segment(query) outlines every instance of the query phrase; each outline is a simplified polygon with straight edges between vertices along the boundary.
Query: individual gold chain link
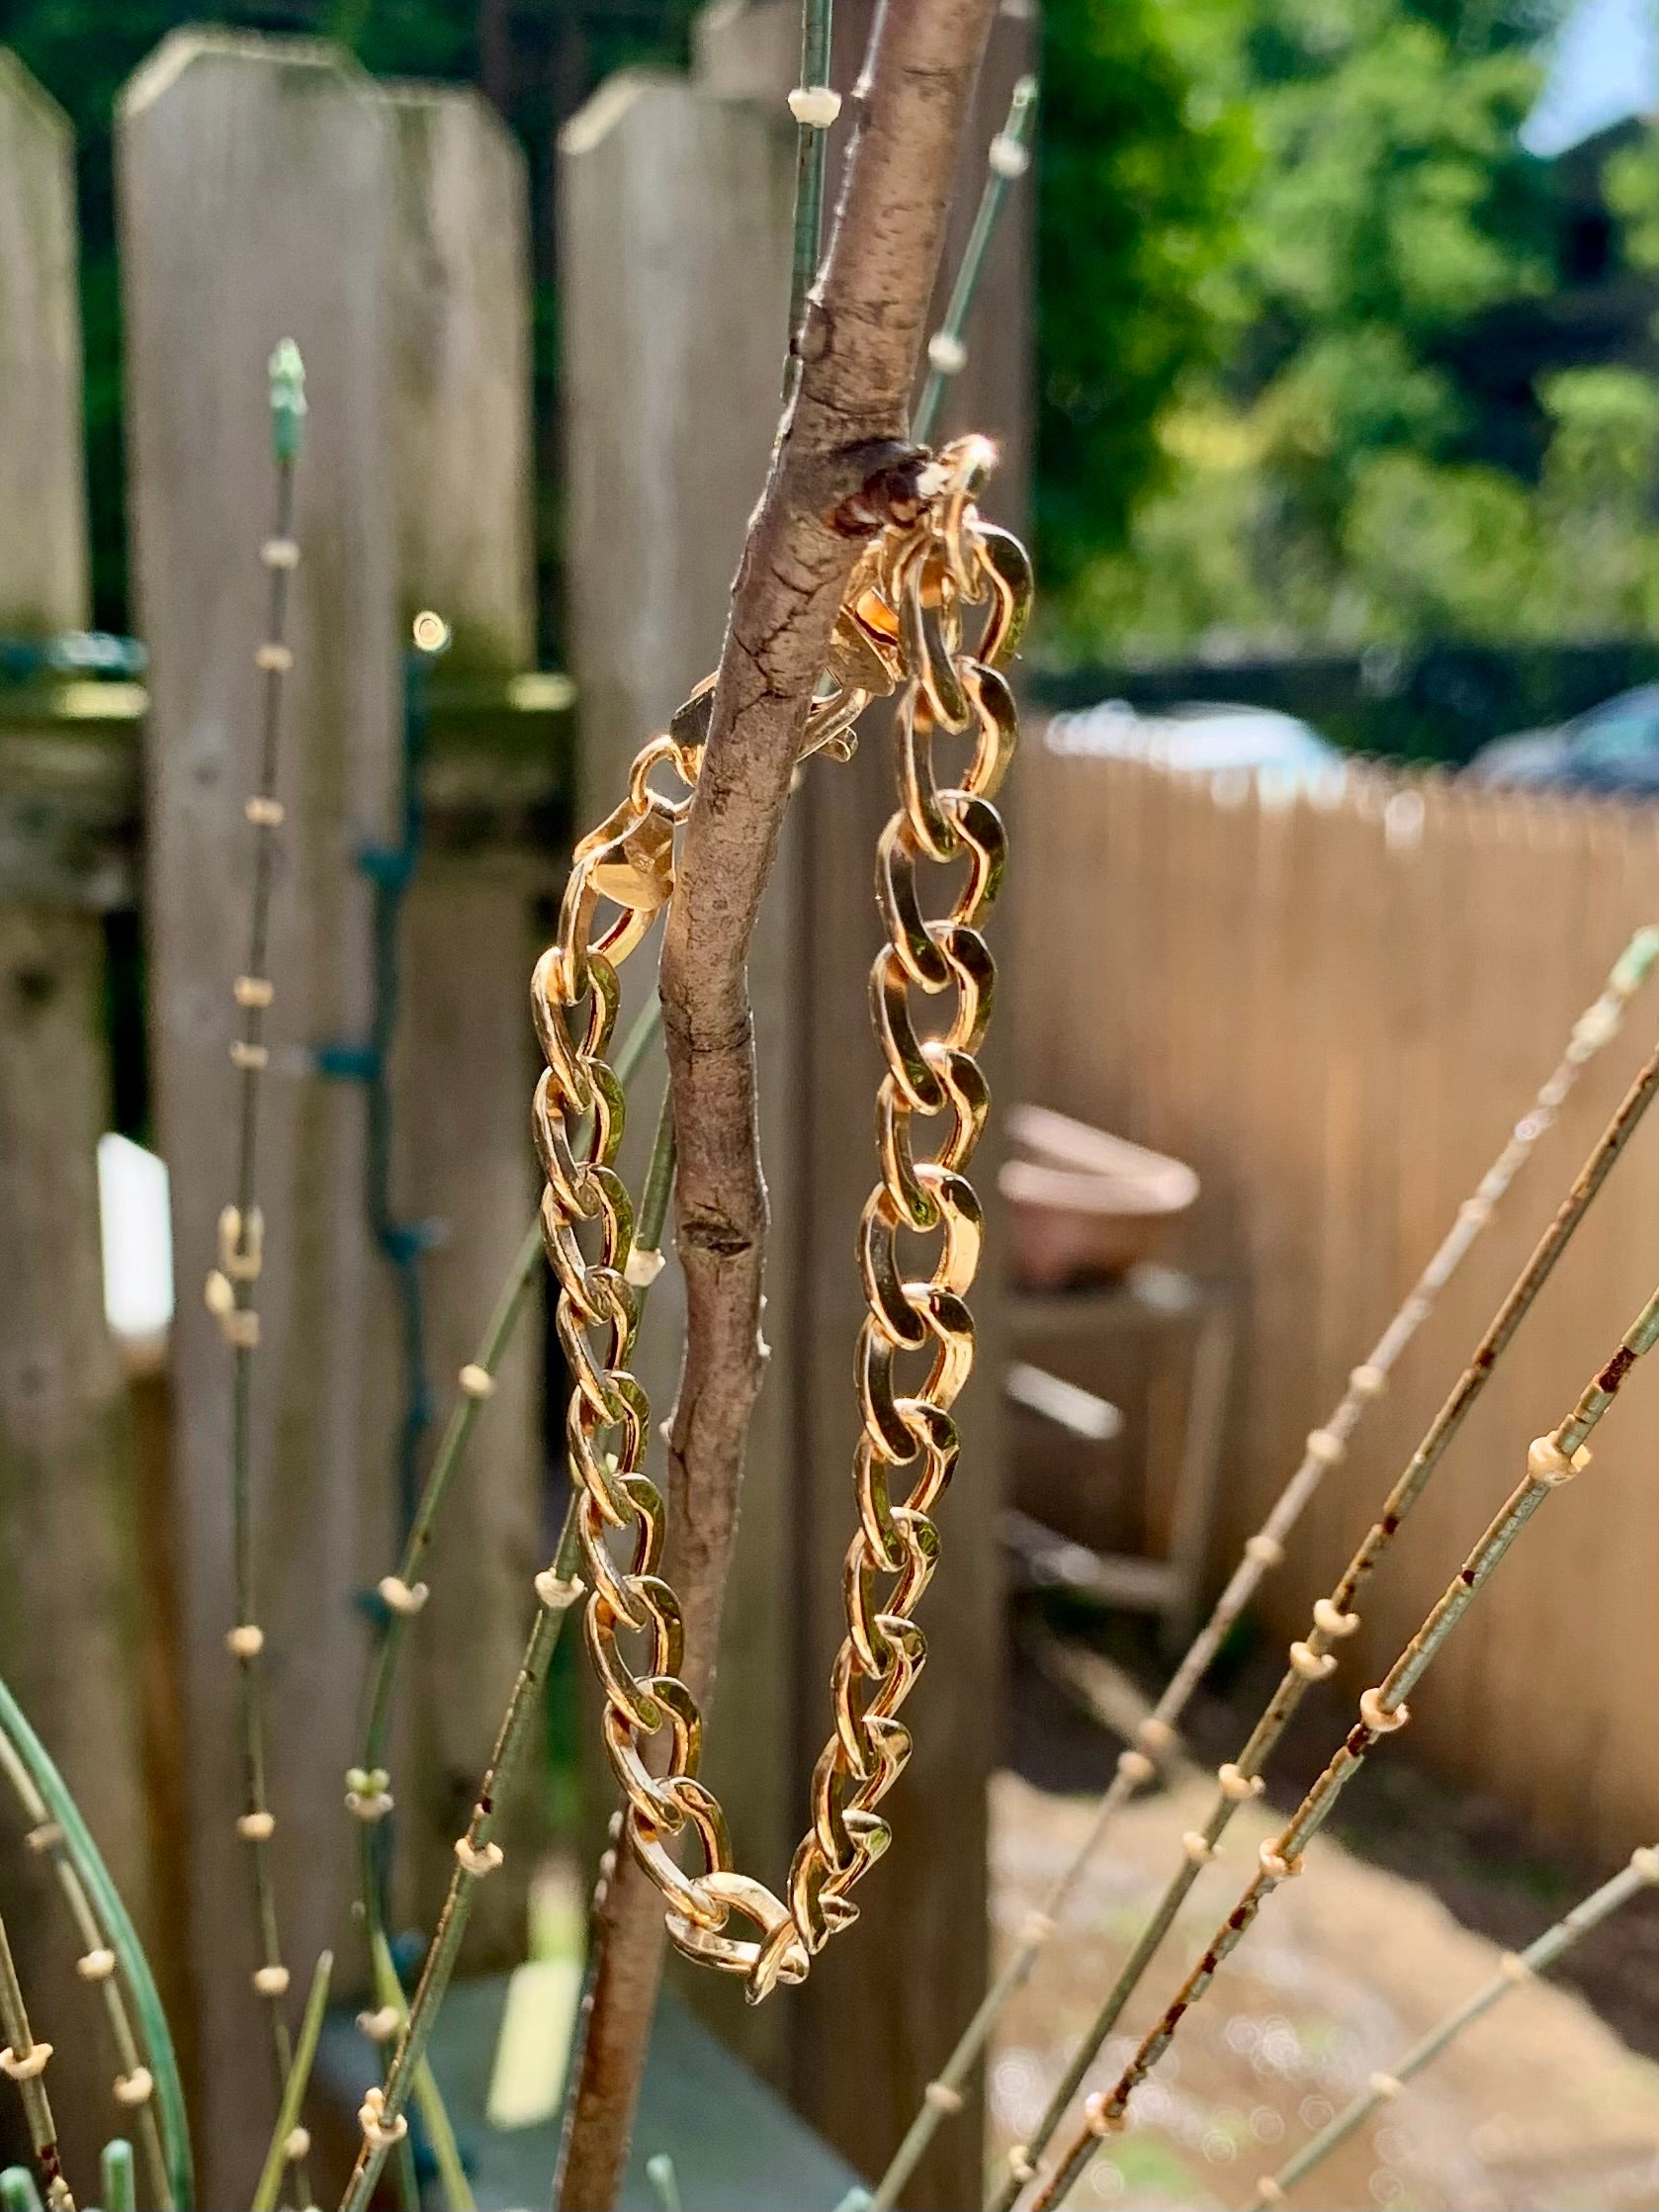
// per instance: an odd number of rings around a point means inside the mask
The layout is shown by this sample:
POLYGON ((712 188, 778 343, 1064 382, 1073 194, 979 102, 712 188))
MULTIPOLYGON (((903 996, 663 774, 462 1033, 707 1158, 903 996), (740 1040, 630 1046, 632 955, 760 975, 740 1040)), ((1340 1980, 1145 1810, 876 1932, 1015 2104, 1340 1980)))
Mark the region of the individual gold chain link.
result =
POLYGON ((993 803, 1017 740, 1015 705, 998 666, 1014 650, 1030 600, 1029 565, 1017 541, 982 520, 975 502, 995 456, 985 439, 965 438, 923 468, 916 500, 870 542, 852 574, 801 752, 847 752, 853 724, 873 696, 896 691, 899 803, 878 843, 876 900, 888 935, 871 974, 873 1022, 886 1066, 877 1097, 879 1179, 862 1215, 857 1248, 867 1306, 856 1358, 862 1429, 853 1463, 858 1523, 843 1572, 847 1633, 831 1674, 834 1728, 814 1772, 811 1826, 792 1860, 785 1899, 736 1868, 721 1806, 699 1779, 703 1719, 684 1680, 681 1606, 659 1570, 666 1531, 665 1500, 645 1471, 651 1407, 629 1368, 640 1307, 626 1274, 634 1229, 629 1195, 615 1169, 626 1104, 607 1057, 619 1003, 618 969, 674 895, 675 832, 688 814, 699 774, 711 678, 635 759, 623 803, 575 847, 555 940, 537 963, 531 994, 546 1068, 534 1094, 534 1130, 545 1177, 542 1231, 558 1286, 556 1322, 571 1377, 566 1432, 587 1594, 586 1642, 604 1693, 603 1734, 624 1799, 627 1842, 665 1900, 670 1936, 684 1953, 745 1978, 751 2001, 806 1976, 813 1955, 857 1914, 848 1893, 891 1839, 877 1808, 909 1759, 912 1737, 897 1716, 926 1655, 914 1614, 939 1555, 933 1510, 953 1474, 960 1445, 951 1409, 971 1370, 975 1337, 966 1299, 979 1257, 983 1214, 964 1172, 984 1127, 990 1098, 977 1058, 991 1008, 995 968, 979 926, 1003 879, 1006 834, 993 803), (943 918, 924 914, 919 878, 933 864, 961 881, 943 918), (942 780, 934 750, 941 737, 968 748, 958 781, 942 780), (937 1239, 930 1273, 901 1249, 901 1239, 937 1239), (916 1153, 918 1119, 942 1131, 930 1157, 916 1153), (984 610, 972 650, 963 645, 964 611, 984 610), (918 1025, 917 998, 941 1003, 939 1020, 918 1025), (895 1471, 908 1470, 907 1494, 893 1497, 895 1471))

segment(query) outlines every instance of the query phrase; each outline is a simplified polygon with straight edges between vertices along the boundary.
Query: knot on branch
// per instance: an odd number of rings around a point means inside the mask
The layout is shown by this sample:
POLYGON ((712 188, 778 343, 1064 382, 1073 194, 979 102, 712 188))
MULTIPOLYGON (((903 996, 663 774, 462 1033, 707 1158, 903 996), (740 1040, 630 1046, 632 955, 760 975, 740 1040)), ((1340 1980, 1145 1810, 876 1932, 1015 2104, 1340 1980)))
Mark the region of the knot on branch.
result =
POLYGON ((927 449, 903 441, 880 439, 861 442, 826 456, 820 466, 825 495, 819 503, 830 528, 839 536, 857 539, 872 536, 891 524, 906 528, 919 517, 924 503, 921 488, 921 477, 933 458, 927 449))

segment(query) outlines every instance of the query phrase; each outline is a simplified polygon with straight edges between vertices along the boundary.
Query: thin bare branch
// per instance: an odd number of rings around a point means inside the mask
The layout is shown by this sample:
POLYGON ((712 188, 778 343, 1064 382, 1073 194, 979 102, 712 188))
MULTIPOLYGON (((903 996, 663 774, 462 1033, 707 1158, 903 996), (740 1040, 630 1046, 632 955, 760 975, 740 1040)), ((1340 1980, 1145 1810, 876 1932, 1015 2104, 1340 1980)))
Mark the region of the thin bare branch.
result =
MULTIPOLYGON (((678 1159, 677 1244, 686 1283, 688 1342, 670 1437, 669 1577, 683 1600, 687 1685, 705 1710, 735 1527, 746 1430, 761 1375, 760 1302, 767 1209, 759 1156, 746 956, 760 896, 772 865, 811 698, 829 659, 831 630, 857 552, 915 487, 915 450, 907 442, 907 410, 940 253, 954 166, 995 0, 907 0, 881 8, 858 89, 852 146, 829 253, 798 340, 801 368, 739 570, 696 795, 690 812, 663 949, 660 980, 678 1159)), ((664 1945, 660 1898, 622 1854, 606 1897, 561 2179, 560 2204, 587 2212, 614 2202, 631 2128, 664 1945)))

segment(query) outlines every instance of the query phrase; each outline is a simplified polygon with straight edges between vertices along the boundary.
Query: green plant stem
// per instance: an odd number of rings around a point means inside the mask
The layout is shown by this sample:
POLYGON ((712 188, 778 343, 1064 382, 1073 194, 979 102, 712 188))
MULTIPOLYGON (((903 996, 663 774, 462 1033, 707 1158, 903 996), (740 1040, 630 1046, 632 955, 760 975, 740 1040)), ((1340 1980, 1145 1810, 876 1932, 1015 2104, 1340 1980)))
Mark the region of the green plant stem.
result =
POLYGON ((299 2125, 324 2016, 333 1961, 331 1951, 321 1951, 314 1967, 295 2053, 286 2080, 277 2120, 251 2204, 251 2212, 275 2212, 284 2167, 292 2162, 287 2148, 290 2135, 299 2125))
MULTIPOLYGON (((464 1459, 485 1395, 463 1388, 458 1393, 421 1493, 396 1571, 405 1588, 414 1589, 443 1505, 464 1459)), ((360 1764, 366 1775, 385 1769, 398 1665, 411 1617, 387 1608, 377 1628, 367 1690, 360 1764)), ((470 1365, 492 1383, 543 1267, 540 1212, 528 1224, 470 1365)), ((387 1947, 382 1898, 385 1825, 363 1822, 359 1834, 359 1902, 372 1974, 379 1983, 379 1956, 387 1947)), ((617 1080, 627 1087, 660 1033, 660 1003, 654 993, 631 1027, 615 1062, 617 1080)), ((420 2102, 435 2140, 441 2131, 453 2145, 453 2131, 435 2080, 426 2069, 420 2102), (440 2117, 438 2128, 431 2129, 434 2110, 440 2117)), ((463 2195, 450 2197, 453 2212, 470 2200, 457 2159, 451 2178, 460 2176, 463 2195)))
POLYGON ((0 2171, 0 2212, 44 2212, 33 2174, 26 2167, 10 2167, 0 2171))
MULTIPOLYGON (((1423 1494, 1455 1435, 1491 1379, 1503 1355, 1659 1090, 1659 1050, 1654 1050, 1634 1079, 1538 1244, 1482 1336, 1465 1370, 1429 1428, 1327 1602, 1337 1614, 1347 1614, 1423 1494)), ((1046 2149, 1090 2068, 1164 1940, 1206 1860, 1184 1853, 1092 2023, 1079 2043, 1028 2144, 1019 2151, 1033 2163, 1046 2149)), ((1245 1782, 1257 1777, 1310 1687, 1310 1678, 1290 1664, 1234 1764, 1245 1782)), ((1210 1851, 1219 1843, 1242 1800, 1220 1789, 1199 1834, 1210 1851)), ((995 2212, 1010 2212, 1023 2186, 1013 2166, 994 2200, 995 2212)), ((1324 1660, 1335 1638, 1315 1624, 1304 1642, 1314 1661, 1324 1660)))
MULTIPOLYGON (((383 2125, 391 2130, 402 2114, 454 1968, 478 1883, 487 1875, 473 1869, 487 1860, 503 1796, 514 1777, 535 1703, 565 1617, 579 1595, 575 1495, 571 1496, 543 1597, 457 1859, 441 1913, 384 2086, 383 2125)), ((365 2212, 387 2153, 365 2141, 342 2204, 342 2212, 365 2212)))
MULTIPOLYGON (((35 1785, 20 1754, 4 1730, 0 1728, 0 1766, 32 1826, 32 1839, 47 1859, 86 1957, 106 1947, 113 1951, 76 1869, 62 1825, 52 1820, 44 1799, 35 1785)), ((97 1983, 123 2078, 132 2078, 142 2063, 137 2040, 118 1975, 106 1972, 97 1983)), ((160 2212, 173 2212, 173 2193, 152 2099, 138 2108, 136 2118, 151 2188, 160 2212)))
MULTIPOLYGON (((35 2157, 45 2186, 46 2203, 52 2212, 72 2212, 72 2201, 63 2173, 50 2103, 43 2070, 18 2079, 16 2084, 22 2101, 35 2157)), ((17 2062, 27 2061, 37 2049, 4 1919, 0 1917, 0 2028, 4 2033, 8 2056, 17 2062)), ((49 2046, 39 2046, 43 2058, 49 2058, 49 2046)))
MULTIPOLYGON (((436 2014, 451 1979, 479 1881, 487 1877, 472 1870, 489 1849, 503 1797, 514 1778, 533 1708, 566 1617, 582 1592, 579 1581, 578 1495, 571 1494, 551 1568, 538 1582, 539 1608, 466 1834, 457 1848, 457 1864, 384 2087, 383 2124, 391 2129, 404 2110, 427 2048, 436 2014)), ((638 1251, 656 1251, 672 1189, 673 1119, 665 1102, 659 1116, 639 1216, 638 1251)), ((365 2141, 342 2204, 342 2212, 366 2212, 386 2155, 365 2141)), ((618 1080, 634 1073, 660 1017, 655 1000, 617 1062, 618 1080)), ((650 1283, 639 1286, 639 1310, 643 1323, 650 1283)))
MULTIPOLYGON (((475 2201, 449 2117, 427 2058, 422 2057, 415 2068, 413 2093, 424 2123, 450 2212, 476 2212, 475 2201)), ((396 2012, 400 2023, 407 2019, 408 2007, 387 1940, 383 1934, 375 1942, 374 1957, 376 2002, 396 2012)))
POLYGON ((62 1830, 65 1849, 89 1898, 105 1942, 114 1950, 135 2013, 147 2066, 153 2079, 173 2203, 179 2212, 191 2212, 195 2196, 188 2122, 175 2051, 148 1961, 118 1891, 67 1786, 6 1684, 0 1680, 0 1731, 20 1761, 50 1819, 62 1830))
MULTIPOLYGON (((258 1330, 252 1294, 258 1278, 257 1164, 260 1089, 268 1056, 264 1003, 238 996, 243 1020, 236 1048, 240 1082, 234 1236, 227 1251, 221 1223, 220 1270, 211 1282, 228 1287, 231 1310, 221 1317, 231 1349, 233 1403, 230 1476, 235 1626, 255 1631, 258 1620, 251 1483, 253 1356, 258 1330)), ((283 1966, 268 1806, 263 1647, 231 1649, 237 1671, 243 1789, 241 1837, 249 1854, 255 1942, 261 1968, 276 1978, 283 1966)), ((286 340, 271 359, 274 473, 272 542, 293 542, 295 473, 304 409, 303 374, 297 350, 286 340)), ((267 808, 275 801, 280 753, 287 627, 292 568, 281 560, 270 563, 266 642, 275 652, 264 669, 256 801, 267 808)), ((252 822, 255 841, 245 979, 266 984, 276 861, 276 823, 267 812, 252 822)), ((286 1986, 262 1992, 268 2013, 278 2100, 286 2083, 293 2054, 284 2001, 286 1986)), ((294 2177, 300 2203, 309 2203, 310 2189, 302 2165, 296 2164, 294 2177)))
POLYGON ((945 343, 930 348, 929 367, 913 416, 913 436, 921 445, 929 442, 949 376, 957 372, 954 368, 940 368, 935 352, 956 353, 961 347, 988 249, 1018 167, 1005 157, 1000 167, 997 149, 1004 146, 1025 154, 1034 121, 1037 80, 1027 74, 1016 81, 1003 131, 993 144, 993 153, 978 210, 936 339, 945 343))
POLYGON ((1510 1495, 1441 1596, 1375 1690, 1362 1699, 1359 1720, 1272 1843, 1264 1847, 1261 1867, 1106 2097, 1091 2100, 1090 2118, 1063 2154, 1055 2174, 1033 2200, 1033 2212, 1046 2212, 1064 2202, 1103 2138, 1121 2126, 1129 2097, 1172 2043, 1180 2021, 1203 1996, 1223 1960, 1237 1947, 1273 1888, 1300 1872, 1302 1855, 1378 1740, 1409 1719, 1406 1701, 1531 1517, 1557 1488, 1572 1478, 1572 1464, 1634 1368, 1659 1339, 1659 1293, 1656 1289, 1564 1421, 1528 1453, 1528 1474, 1510 1495), (1534 1460, 1541 1445, 1557 1463, 1534 1460))
POLYGON ((1462 2005, 1454 2009, 1409 2049, 1389 2072, 1372 2077, 1371 2083, 1259 2187, 1258 2208, 1281 2204, 1289 2190, 1303 2180, 1406 2083, 1424 2071, 1467 2029, 1529 1978, 1551 1966, 1584 1935, 1601 1924, 1659 1878, 1659 1851, 1650 1845, 1634 1853, 1630 1862, 1520 1952, 1507 1957, 1502 1968, 1462 2005))
POLYGON ((135 2172, 132 2145, 123 2137, 106 2142, 101 2155, 102 2212, 136 2212, 135 2172))
MULTIPOLYGON (((442 1506, 463 1460, 484 1398, 463 1390, 457 1395, 421 1495, 397 1568, 398 1579, 413 1589, 442 1506)), ((529 1292, 543 1271, 540 1213, 527 1226, 471 1363, 493 1382, 520 1319, 529 1292)), ((409 1619, 389 1610, 380 1628, 371 1670, 360 1764, 371 1771, 385 1763, 397 1667, 409 1619)), ((626 1088, 660 1032, 660 1003, 654 994, 627 1035, 616 1063, 617 1080, 626 1088)))
MULTIPOLYGON (((817 275, 821 249, 823 200, 828 148, 828 131, 805 124, 798 125, 797 170, 793 224, 788 349, 786 355, 786 397, 809 293, 817 275)), ((830 81, 833 0, 803 0, 800 85, 804 88, 827 87, 830 81)))
MULTIPOLYGON (((1616 1034, 1627 1003, 1659 961, 1659 929, 1646 927, 1635 931, 1608 976, 1601 994, 1574 1026, 1563 1055, 1480 1183, 1345 1390, 1315 1439, 1332 1438, 1346 1449, 1371 1402, 1546 1130, 1554 1124, 1584 1066, 1616 1034)), ((1196 1690, 1334 1462, 1309 1445, 1257 1536, 1251 1539, 1213 1610, 1159 1699, 1142 1732, 1147 1752, 1166 1745, 1196 1690)), ((1022 1929, 1006 1963, 995 1978, 936 2078, 944 2090, 960 2097, 1004 2009, 1025 1985, 1117 1814, 1133 1795, 1146 1754, 1136 1749, 1121 1759, 1079 1848, 1022 1929)), ((949 2096, 923 2100, 870 2199, 870 2212, 890 2212, 946 2116, 949 2096)))
POLYGON ((637 1221, 634 1247, 642 1254, 658 1255, 674 1181, 676 1161, 676 1142, 670 1095, 665 1092, 660 1107, 637 1221))

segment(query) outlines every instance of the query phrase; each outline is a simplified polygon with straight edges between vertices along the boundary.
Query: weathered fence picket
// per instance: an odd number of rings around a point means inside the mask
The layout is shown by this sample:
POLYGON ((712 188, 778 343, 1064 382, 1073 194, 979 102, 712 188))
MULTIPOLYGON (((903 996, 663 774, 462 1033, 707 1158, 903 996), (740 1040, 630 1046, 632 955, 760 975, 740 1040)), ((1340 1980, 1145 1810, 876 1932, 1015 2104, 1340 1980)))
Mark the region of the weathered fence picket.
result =
MULTIPOLYGON (((140 1522, 131 1411, 120 1361, 104 1319, 96 1150, 109 1113, 101 897, 112 889, 107 870, 80 875, 31 855, 53 766, 78 749, 52 728, 62 692, 43 686, 25 722, 22 691, 0 682, 0 1668, 56 1754, 140 1920, 150 1920, 150 1838, 140 1718, 140 1522)), ((68 122, 7 52, 0 55, 0 639, 37 642, 86 625, 89 603, 72 147, 68 122)), ((0 1815, 5 1884, 16 1882, 35 1909, 11 1914, 12 1932, 42 2033, 59 2040, 54 2076, 69 2156, 84 2161, 108 2131, 115 2063, 90 1991, 76 1979, 45 1867, 23 1848, 15 1805, 0 1815)))
POLYGON ((389 1448, 374 1424, 376 1363, 394 1356, 387 1294, 365 1222, 365 1119, 360 1092, 318 1075, 316 1048, 364 1038, 370 1018, 369 892, 354 855, 390 834, 400 696, 389 415, 392 132, 367 79, 328 49, 184 31, 169 38, 126 89, 117 118, 135 612, 151 656, 146 760, 148 983, 157 1138, 172 1175, 178 1308, 172 1336, 174 1525, 180 1551, 191 1817, 192 1942, 205 2053, 198 2093, 208 2202, 236 2201, 258 2162, 244 2116, 268 2103, 269 2032, 247 1976, 254 1964, 240 1799, 229 1549, 230 1354, 202 1298, 221 1208, 234 1194, 233 978, 244 955, 253 835, 242 810, 255 781, 265 579, 258 549, 271 527, 266 356, 283 336, 297 340, 306 363, 310 410, 297 482, 296 570, 279 794, 286 811, 272 916, 270 1064, 262 1083, 261 1183, 268 1232, 257 1295, 252 1492, 269 1703, 274 1850, 285 1958, 297 1981, 345 1927, 353 1855, 340 1801, 353 1757, 364 1630, 353 1597, 393 1555, 389 1448))
MULTIPOLYGON (((452 644, 431 674, 432 706, 450 794, 490 794, 537 765, 526 750, 546 741, 548 725, 511 712, 514 685, 535 663, 527 180, 522 155, 495 112, 472 91, 398 85, 386 98, 393 129, 392 398, 397 598, 403 639, 416 612, 432 607, 452 626, 452 644)), ((495 837, 483 843, 429 830, 402 919, 400 1023, 395 1055, 398 1207, 442 1226, 422 1264, 429 1367, 441 1420, 538 1199, 527 1121, 535 1046, 527 1013, 534 898, 558 885, 559 858, 495 837)), ((540 1303, 528 1300, 441 1529, 429 1607, 408 1652, 402 1716, 412 1764, 401 1776, 399 1847, 409 1925, 432 1926, 477 1787, 480 1762, 522 1652, 533 1576, 543 1561, 540 1303)), ((475 1967, 510 1965, 522 1956, 531 1851, 511 1847, 540 1831, 543 1811, 529 1777, 508 1814, 506 1866, 474 1907, 468 1957, 475 1967)))

